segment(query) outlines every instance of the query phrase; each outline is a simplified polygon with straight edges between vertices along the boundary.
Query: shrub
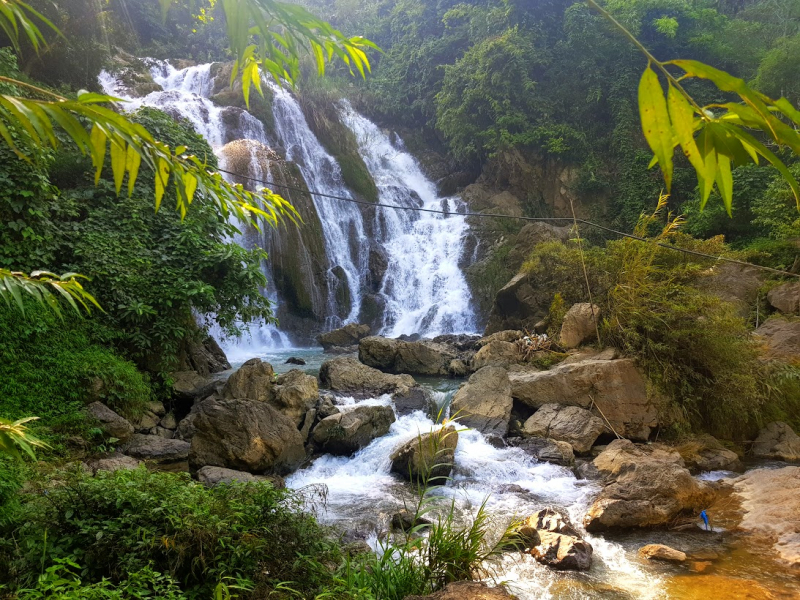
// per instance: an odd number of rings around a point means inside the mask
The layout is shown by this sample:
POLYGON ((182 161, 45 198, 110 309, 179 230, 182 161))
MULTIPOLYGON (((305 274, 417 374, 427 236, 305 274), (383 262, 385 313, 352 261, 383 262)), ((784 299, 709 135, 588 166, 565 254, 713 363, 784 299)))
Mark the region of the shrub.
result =
POLYGON ((25 588, 36 584, 38 574, 64 560, 80 565, 82 585, 99 584, 104 578, 120 588, 130 584, 130 574, 149 569, 177 581, 189 598, 208 598, 220 582, 231 578, 253 589, 253 597, 263 597, 280 582, 293 581, 306 598, 330 581, 330 571, 320 566, 328 561, 338 565, 340 554, 311 515, 301 511, 302 499, 294 493, 263 483, 220 485, 211 489, 190 480, 188 474, 157 473, 142 468, 130 471, 100 472, 95 478, 79 471, 57 473, 25 498, 15 526, 5 528, 0 553, 0 563, 9 565, 7 576, 25 588))

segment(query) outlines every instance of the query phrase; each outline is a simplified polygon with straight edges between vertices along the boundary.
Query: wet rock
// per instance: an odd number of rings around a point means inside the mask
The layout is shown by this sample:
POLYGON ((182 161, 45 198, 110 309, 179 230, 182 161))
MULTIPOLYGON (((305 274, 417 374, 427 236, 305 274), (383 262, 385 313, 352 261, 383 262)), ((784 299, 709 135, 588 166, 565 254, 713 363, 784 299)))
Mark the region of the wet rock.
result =
POLYGON ((715 494, 711 485, 696 480, 684 466, 680 455, 674 450, 638 446, 625 439, 612 441, 602 453, 595 458, 594 464, 607 483, 590 508, 584 520, 587 531, 601 531, 614 528, 655 527, 671 525, 676 518, 684 515, 696 516, 713 501, 715 494))
POLYGON ((568 349, 575 348, 592 339, 596 339, 597 324, 600 314, 600 307, 589 303, 576 303, 569 309, 564 317, 559 340, 561 346, 568 349))
POLYGON ((472 368, 476 371, 486 366, 508 367, 509 365, 521 362, 522 356, 514 343, 498 340, 494 340, 482 346, 472 359, 472 368))
POLYGON ((100 402, 93 402, 86 407, 87 413, 92 417, 98 420, 104 433, 108 436, 118 439, 123 442, 129 439, 134 433, 134 427, 130 422, 100 402))
POLYGON ((572 525, 566 516, 550 508, 546 508, 535 513, 526 519, 524 524, 538 531, 544 531, 561 534, 574 537, 579 537, 579 533, 572 525))
POLYGON ((247 361, 235 372, 230 376, 221 392, 224 399, 245 399, 262 402, 270 402, 274 397, 273 385, 275 377, 272 365, 258 358, 254 358, 247 361))
POLYGON ((752 451, 754 456, 761 458, 767 458, 788 461, 800 461, 800 436, 797 435, 788 424, 781 422, 774 422, 769 424, 761 430, 753 445, 752 451))
POLYGON ((431 521, 422 517, 417 516, 409 510, 403 509, 391 515, 391 526, 393 530, 409 532, 414 528, 423 525, 430 525, 431 521))
POLYGON ((190 444, 182 440, 170 439, 154 435, 137 434, 132 435, 128 441, 119 448, 123 453, 137 459, 166 463, 185 461, 189 457, 190 444))
POLYGON ((451 377, 466 377, 469 373, 469 368, 463 360, 459 359, 455 359, 449 362, 448 371, 451 377))
POLYGON ((755 535, 769 539, 781 560, 795 567, 800 567, 800 493, 800 467, 791 466, 778 469, 756 469, 748 472, 733 481, 734 493, 739 497, 744 514, 738 528, 755 535))
POLYGON ((540 461, 547 462, 564 466, 571 466, 575 459, 573 449, 569 443, 552 439, 548 439, 541 437, 527 437, 525 438, 514 438, 510 445, 520 448, 530 455, 540 461))
POLYGON ((764 344, 767 357, 783 360, 796 360, 800 355, 800 321, 791 321, 776 317, 768 320, 755 331, 756 335, 760 337, 764 344))
POLYGON ((263 481, 272 483, 276 487, 282 488, 283 484, 282 479, 278 476, 274 476, 255 475, 246 472, 215 466, 204 466, 198 470, 196 475, 198 481, 210 487, 219 484, 230 484, 234 482, 258 482, 263 481))
POLYGON ((693 561, 690 565, 690 571, 694 573, 702 573, 706 571, 711 567, 713 563, 709 561, 693 561))
POLYGON ((129 456, 120 453, 116 453, 109 456, 97 459, 89 460, 84 463, 89 470, 94 474, 100 471, 107 471, 112 472, 120 470, 132 470, 138 468, 142 463, 141 461, 129 456))
POLYGON ((296 357, 289 357, 285 362, 284 364, 288 364, 297 365, 301 366, 306 365, 306 361, 304 359, 296 357))
POLYGON ((695 473, 705 471, 725 470, 730 471, 743 471, 743 466, 736 453, 727 449, 715 438, 709 435, 702 435, 680 445, 677 449, 689 470, 695 473))
POLYGON ((513 401, 511 395, 511 389, 507 372, 503 368, 490 366, 482 368, 472 375, 467 382, 456 393, 451 404, 451 415, 457 415, 459 423, 467 427, 475 429, 486 435, 490 434, 502 436, 507 435, 513 401))
POLYGON ((785 283, 770 290, 767 295, 767 299, 771 306, 782 313, 796 315, 800 314, 800 282, 796 281, 795 282, 785 283))
POLYGON ((574 406, 564 406, 556 404, 546 404, 537 410, 523 425, 523 435, 527 436, 553 439, 570 444, 575 452, 584 453, 589 451, 596 440, 605 429, 604 422, 587 410, 574 406))
POLYGON ((319 335, 317 339, 326 351, 336 347, 348 347, 357 346, 360 340, 370 334, 370 326, 365 324, 359 324, 351 323, 341 328, 319 335))
POLYGON ((271 404, 281 412, 290 418, 298 427, 302 425, 306 413, 317 403, 319 396, 318 386, 316 377, 308 375, 297 369, 293 369, 279 376, 273 389, 274 394, 271 404))
POLYGON ((632 359, 608 360, 588 359, 580 362, 559 365, 547 371, 539 371, 528 369, 512 369, 509 373, 513 398, 533 408, 538 408, 546 404, 559 404, 591 409, 599 416, 601 412, 620 436, 638 440, 647 440, 652 429, 658 425, 658 406, 648 395, 645 380, 632 359))
POLYGON ((430 341, 405 341, 398 339, 390 339, 377 336, 372 336, 362 339, 359 343, 359 359, 366 365, 391 373, 400 373, 424 375, 448 375, 450 362, 455 359, 460 358, 454 348, 447 345, 430 341))
POLYGON ((593 548, 588 542, 572 536, 546 531, 539 531, 540 543, 531 550, 531 555, 539 562, 557 570, 588 570, 591 566, 593 548))
POLYGON ((297 467, 305 457, 303 440, 295 422, 266 402, 236 399, 208 400, 201 404, 194 420, 195 433, 191 441, 190 466, 196 470, 209 465, 262 474, 267 472, 286 473, 297 467))
POLYGON ((662 544, 649 544, 642 547, 637 551, 640 557, 650 560, 656 560, 660 561, 681 563, 686 561, 687 557, 685 553, 662 544))
POLYGON ((391 471, 413 482, 422 481, 427 473, 429 480, 435 480, 448 477, 453 467, 455 451, 458 441, 458 434, 454 426, 451 425, 439 431, 421 434, 405 443, 393 451, 390 456, 391 464, 391 471))
POLYGON ((311 440, 321 451, 339 455, 350 455, 369 444, 372 440, 388 433, 390 426, 395 420, 394 412, 390 406, 356 406, 345 411, 327 417, 319 422, 311 433, 311 440))
POLYGON ((481 582, 456 582, 449 584, 442 590, 432 594, 424 596, 408 596, 403 600, 512 600, 517 597, 510 594, 502 588, 498 587, 492 588, 481 582))
POLYGON ((590 480, 602 480, 603 476, 594 464, 593 460, 582 460, 580 461, 576 461, 576 466, 574 470, 576 475, 579 479, 590 480))
POLYGON ((415 411, 421 411, 432 418, 436 418, 437 408, 436 402, 426 392, 422 387, 416 387, 406 388, 393 394, 393 399, 396 412, 398 416, 403 416, 411 413, 415 411))
POLYGON ((366 365, 351 357, 340 357, 323 362, 320 373, 320 382, 333 391, 364 395, 372 395, 391 394, 405 391, 418 385, 410 375, 391 375, 366 365))
POLYGON ((433 342, 449 345, 459 352, 470 352, 478 349, 478 343, 481 338, 479 335, 463 334, 443 334, 432 339, 433 342))
POLYGON ((214 391, 216 384, 214 380, 208 377, 204 377, 192 370, 193 371, 179 371, 169 374, 172 381, 172 390, 175 397, 183 400, 192 401, 206 397, 214 391))

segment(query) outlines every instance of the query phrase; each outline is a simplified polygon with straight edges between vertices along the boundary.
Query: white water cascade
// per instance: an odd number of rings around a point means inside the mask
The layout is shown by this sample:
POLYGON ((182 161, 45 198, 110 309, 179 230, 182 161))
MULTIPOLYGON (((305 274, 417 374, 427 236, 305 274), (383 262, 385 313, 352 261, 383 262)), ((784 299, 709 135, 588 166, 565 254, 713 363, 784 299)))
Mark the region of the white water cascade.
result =
POLYGON ((402 141, 394 145, 387 134, 344 102, 341 111, 344 122, 356 135, 361 155, 379 190, 379 202, 386 204, 448 212, 448 215, 393 209, 377 209, 374 228, 376 240, 384 247, 388 260, 388 267, 380 291, 385 303, 383 335, 390 337, 416 333, 430 337, 447 333, 473 333, 478 330, 469 288, 459 265, 468 228, 465 216, 457 214, 465 207, 458 197, 442 198, 437 195, 435 184, 423 174, 416 160, 402 146, 402 141))
POLYGON ((274 99, 273 108, 277 133, 286 151, 286 159, 298 164, 309 189, 318 194, 311 194, 321 222, 329 260, 333 267, 329 272, 329 316, 325 323, 326 329, 332 329, 357 320, 361 305, 361 290, 367 267, 368 245, 361 212, 356 204, 326 196, 352 197, 344 182, 340 167, 333 157, 324 149, 310 128, 297 101, 288 91, 272 84, 274 99), (343 320, 336 317, 335 291, 341 284, 335 271, 336 267, 340 268, 346 280, 350 298, 349 312, 343 320))

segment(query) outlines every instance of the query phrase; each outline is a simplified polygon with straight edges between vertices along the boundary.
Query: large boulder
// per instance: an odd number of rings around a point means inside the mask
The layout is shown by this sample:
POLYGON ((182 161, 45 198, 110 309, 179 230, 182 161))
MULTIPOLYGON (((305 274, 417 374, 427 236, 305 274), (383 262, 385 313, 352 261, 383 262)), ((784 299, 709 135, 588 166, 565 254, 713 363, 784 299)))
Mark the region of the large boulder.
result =
POLYGON ((190 466, 197 470, 207 465, 223 467, 255 473, 276 472, 280 474, 294 470, 305 459, 304 441, 294 421, 265 402, 237 399, 208 400, 200 404, 193 422, 195 432, 191 440, 190 466))
POLYGON ((343 348, 357 346, 360 340, 370 334, 370 326, 365 324, 359 324, 351 323, 341 328, 319 335, 317 339, 326 351, 339 347, 343 348))
POLYGON ((485 336, 479 339, 475 343, 475 345, 480 348, 494 341, 511 342, 515 342, 524 337, 525 333, 520 330, 503 330, 485 336))
POLYGON ((511 395, 511 387, 506 370, 499 367, 489 366, 481 369, 472 375, 469 379, 456 393, 451 404, 451 415, 456 415, 460 424, 475 429, 486 435, 494 435, 503 436, 507 435, 513 401, 511 395))
POLYGON ((432 481, 448 477, 452 469, 454 462, 455 451, 458 441, 458 434, 454 426, 451 425, 439 431, 421 434, 398 447, 390 456, 392 471, 414 482, 423 480, 427 476, 432 481))
POLYGON ((274 391, 273 387, 275 376, 272 365, 256 357, 247 361, 235 372, 230 376, 222 390, 222 396, 226 399, 245 399, 263 402, 270 402, 274 397, 274 391))
POLYGON ((490 341, 481 347, 472 359, 472 369, 476 371, 486 366, 492 366, 507 367, 512 364, 520 362, 523 358, 516 344, 511 342, 497 339, 490 341))
POLYGON ((353 357, 338 357, 325 361, 322 365, 320 371, 320 380, 323 385, 332 391, 348 393, 361 397, 404 392, 418 385, 410 375, 392 375, 363 364, 353 357))
POLYGON ((714 471, 718 470, 739 471, 743 470, 743 466, 736 453, 727 449, 715 438, 709 435, 701 435, 680 445, 677 449, 689 470, 695 473, 705 471, 714 471))
POLYGON ((198 481, 210 487, 221 484, 230 484, 236 482, 240 482, 244 483, 265 481, 271 483, 277 487, 284 487, 280 484, 281 478, 277 476, 271 476, 255 475, 246 472, 209 465, 199 469, 196 474, 198 481))
POLYGON ((560 345, 569 349, 575 348, 597 336, 597 325, 600 314, 600 307, 589 303, 576 303, 569 309, 564 317, 559 340, 560 345))
POLYGON ((548 462, 563 466, 572 466, 575 461, 574 452, 572 447, 569 443, 562 441, 540 437, 525 437, 510 439, 510 445, 521 449, 539 461, 548 462))
POLYGON ((190 444, 184 441, 175 439, 169 439, 155 435, 147 435, 138 433, 131 436, 127 442, 120 447, 121 452, 128 456, 138 459, 163 463, 173 463, 187 460, 190 450, 190 444))
POLYGON ((86 406, 87 413, 101 424, 101 428, 106 435, 118 439, 123 442, 127 441, 134 433, 134 427, 130 422, 100 402, 93 402, 86 406))
POLYGON ((800 314, 800 281, 795 281, 780 285, 770 290, 767 295, 767 299, 771 306, 782 313, 796 315, 800 314))
POLYGON ((302 425, 306 413, 317 403, 319 395, 317 379, 296 369, 292 369, 278 377, 274 389, 274 396, 271 404, 281 412, 290 418, 298 427, 302 425))
POLYGON ((539 532, 540 541, 538 545, 531 549, 531 555, 539 562, 557 570, 588 570, 591 566, 593 548, 589 543, 576 537, 545 531, 539 532))
POLYGON ((197 372, 192 370, 184 370, 171 373, 172 387, 173 395, 180 400, 193 401, 204 398, 211 394, 218 383, 212 377, 204 377, 197 372))
POLYGON ((366 446, 374 439, 388 433, 390 426, 395 420, 394 412, 390 406, 356 406, 348 409, 340 409, 340 412, 322 419, 311 432, 311 440, 321 451, 338 455, 350 455, 366 446))
POLYGON ((391 373, 401 373, 423 375, 448 375, 451 361, 460 358, 459 353, 452 347, 446 344, 426 340, 412 341, 384 338, 379 336, 371 336, 363 339, 359 342, 359 359, 366 365, 391 373))
POLYGON ((526 273, 519 273, 497 292, 484 334, 488 335, 505 330, 533 330, 536 323, 547 316, 552 297, 534 284, 526 273))
POLYGON ((513 398, 535 409, 547 404, 561 404, 589 409, 606 420, 618 435, 637 440, 646 440, 658 423, 658 408, 655 402, 649 398, 645 380, 631 359, 610 360, 589 359, 560 365, 546 371, 518 368, 510 370, 509 375, 513 398))
POLYGON ((800 461, 800 436, 797 435, 788 424, 781 422, 774 422, 769 424, 761 430, 753 445, 752 451, 754 456, 761 458, 775 459, 789 461, 800 461))
POLYGON ((607 483, 585 516, 584 525, 588 531, 603 531, 609 529, 668 526, 681 516, 696 516, 712 502, 715 494, 710 484, 696 480, 683 465, 683 461, 677 452, 669 449, 640 447, 627 440, 614 440, 594 461, 595 466, 605 479, 607 483))
POLYGON ((523 425, 523 435, 532 437, 549 438, 570 444, 576 453, 584 453, 589 451, 599 436, 606 428, 604 422, 587 410, 574 406, 565 406, 557 404, 546 404, 536 411, 523 425))
POLYGON ((761 338, 765 346, 765 350, 768 357, 784 360, 795 361, 800 360, 800 321, 792 321, 776 317, 769 319, 754 332, 761 338))
POLYGON ((785 467, 778 469, 754 469, 732 481, 734 492, 740 501, 744 514, 739 524, 739 528, 760 538, 766 537, 774 544, 774 548, 781 559, 796 568, 800 566, 800 497, 800 467, 785 467))

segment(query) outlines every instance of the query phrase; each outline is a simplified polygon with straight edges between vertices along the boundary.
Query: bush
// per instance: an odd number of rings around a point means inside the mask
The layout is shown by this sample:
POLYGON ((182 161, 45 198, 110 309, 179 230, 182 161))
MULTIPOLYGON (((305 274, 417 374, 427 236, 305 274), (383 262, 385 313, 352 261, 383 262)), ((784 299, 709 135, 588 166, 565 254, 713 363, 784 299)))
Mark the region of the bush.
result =
POLYGON ((22 587, 35 587, 38 574, 66 560, 81 566, 81 585, 100 584, 105 578, 120 589, 131 583, 131 574, 149 570, 178 582, 189 598, 209 598, 218 584, 229 579, 253 590, 253 597, 264 597, 281 582, 291 581, 304 597, 311 597, 332 579, 324 563, 339 564, 339 552, 310 514, 301 512, 302 499, 294 493, 263 483, 222 485, 210 488, 190 480, 188 474, 157 473, 142 468, 130 471, 100 472, 95 478, 79 471, 58 473, 25 498, 14 528, 6 526, 0 547, 0 562, 10 567, 1 577, 22 587))

